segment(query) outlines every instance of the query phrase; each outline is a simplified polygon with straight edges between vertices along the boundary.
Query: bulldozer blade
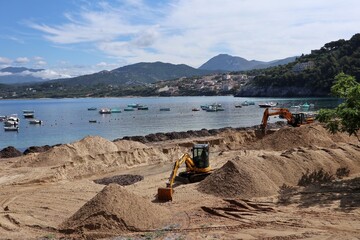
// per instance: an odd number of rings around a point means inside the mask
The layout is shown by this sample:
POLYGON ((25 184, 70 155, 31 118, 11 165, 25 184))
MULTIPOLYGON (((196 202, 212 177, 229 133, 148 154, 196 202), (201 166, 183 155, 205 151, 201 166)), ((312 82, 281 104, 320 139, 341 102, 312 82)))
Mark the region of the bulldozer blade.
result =
POLYGON ((158 188, 158 200, 163 201, 172 201, 172 199, 173 189, 171 188, 158 188))

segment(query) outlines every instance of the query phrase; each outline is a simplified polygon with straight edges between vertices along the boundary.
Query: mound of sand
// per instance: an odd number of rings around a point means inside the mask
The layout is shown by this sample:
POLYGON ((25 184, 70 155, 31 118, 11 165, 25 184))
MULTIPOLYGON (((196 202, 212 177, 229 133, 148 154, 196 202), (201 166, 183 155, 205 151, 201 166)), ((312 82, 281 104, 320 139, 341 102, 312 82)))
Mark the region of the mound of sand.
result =
POLYGON ((204 193, 222 197, 239 197, 246 198, 276 195, 282 185, 297 185, 302 177, 309 172, 319 171, 321 169, 330 174, 335 175, 338 169, 343 168, 348 169, 351 175, 360 173, 360 153, 357 145, 343 143, 339 147, 329 148, 294 148, 282 152, 270 151, 248 151, 247 155, 242 156, 238 156, 228 162, 219 169, 209 176, 198 185, 198 190, 204 193))
POLYGON ((16 168, 24 167, 39 168, 51 168, 51 172, 45 181, 55 181, 65 179, 73 179, 88 176, 99 173, 104 173, 116 169, 150 164, 169 161, 173 159, 171 155, 176 153, 169 153, 165 154, 160 150, 156 148, 147 146, 139 142, 124 140, 113 142, 98 136, 90 136, 73 143, 56 146, 45 152, 28 154, 17 160, 12 166, 16 168))
POLYGON ((277 186, 273 183, 269 177, 264 174, 262 174, 260 170, 255 167, 248 166, 242 165, 237 161, 230 160, 218 170, 209 176, 199 184, 198 190, 205 193, 210 194, 221 197, 236 197, 240 196, 244 198, 249 198, 254 197, 271 195, 277 191, 277 186))
POLYGON ((125 232, 149 230, 157 229, 163 227, 169 219, 170 214, 168 210, 162 207, 149 202, 143 198, 129 192, 122 187, 116 184, 110 184, 89 201, 67 220, 60 225, 61 232, 68 233, 80 233, 88 237, 95 238, 114 236, 125 232))
POLYGON ((308 125, 304 125, 300 127, 288 127, 282 128, 272 134, 266 135, 262 140, 258 141, 252 145, 253 149, 281 150, 284 150, 296 147, 333 147, 339 142, 355 142, 357 141, 355 137, 350 137, 344 133, 331 134, 320 124, 310 124, 308 125))

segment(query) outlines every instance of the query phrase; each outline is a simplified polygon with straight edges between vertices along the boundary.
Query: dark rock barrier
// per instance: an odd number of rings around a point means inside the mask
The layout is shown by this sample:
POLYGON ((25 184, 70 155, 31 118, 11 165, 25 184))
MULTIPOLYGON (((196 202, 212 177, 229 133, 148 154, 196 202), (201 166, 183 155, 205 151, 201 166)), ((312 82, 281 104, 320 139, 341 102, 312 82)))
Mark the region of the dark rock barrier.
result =
POLYGON ((23 155, 22 152, 21 152, 12 146, 10 146, 5 148, 0 151, 0 158, 9 158, 18 157, 23 155))

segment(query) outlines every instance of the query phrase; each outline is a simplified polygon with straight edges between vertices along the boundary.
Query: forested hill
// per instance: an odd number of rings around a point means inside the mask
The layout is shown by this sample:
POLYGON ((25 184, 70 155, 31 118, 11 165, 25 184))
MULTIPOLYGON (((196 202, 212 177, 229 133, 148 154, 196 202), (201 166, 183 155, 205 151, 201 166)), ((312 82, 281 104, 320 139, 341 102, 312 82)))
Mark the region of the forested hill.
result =
POLYGON ((357 77, 356 78, 358 82, 360 79, 360 34, 356 34, 349 40, 341 39, 337 41, 333 41, 325 44, 321 49, 312 51, 311 54, 301 56, 291 63, 284 65, 266 69, 251 71, 257 76, 241 89, 236 96, 252 96, 291 97, 300 96, 304 97, 311 96, 328 96, 335 76, 341 72, 357 77))

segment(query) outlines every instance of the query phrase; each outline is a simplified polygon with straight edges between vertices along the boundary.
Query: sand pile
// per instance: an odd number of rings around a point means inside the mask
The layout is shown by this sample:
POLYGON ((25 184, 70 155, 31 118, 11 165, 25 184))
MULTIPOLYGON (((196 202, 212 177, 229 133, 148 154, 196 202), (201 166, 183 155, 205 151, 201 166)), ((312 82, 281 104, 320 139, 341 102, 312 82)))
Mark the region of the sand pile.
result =
POLYGON ((157 229, 163 227, 169 219, 170 214, 168 210, 162 207, 149 202, 145 199, 127 191, 126 189, 116 184, 110 184, 82 207, 59 227, 62 232, 69 233, 81 234, 91 238, 97 238, 115 236, 126 232, 157 229))
POLYGON ((350 175, 360 173, 360 154, 359 149, 356 145, 346 144, 341 144, 341 146, 334 148, 317 148, 313 149, 307 148, 295 148, 281 152, 271 151, 249 151, 247 156, 238 156, 227 163, 204 180, 198 186, 198 190, 205 193, 223 197, 239 197, 246 198, 276 195, 278 191, 283 184, 296 186, 305 173, 317 171, 321 169, 335 176, 338 169, 343 168, 350 170, 350 175))
POLYGON ((134 166, 144 165, 173 160, 168 156, 175 153, 165 154, 157 148, 150 147, 138 142, 124 140, 113 142, 107 140, 101 137, 96 136, 94 137, 87 137, 77 142, 56 146, 45 152, 26 155, 14 163, 12 167, 27 167, 36 168, 41 167, 43 168, 50 167, 53 181, 61 179, 72 179, 91 175, 97 173, 103 173, 108 172, 114 169, 124 168, 134 166))
POLYGON ((262 140, 258 141, 252 145, 253 149, 283 150, 284 150, 296 147, 334 147, 339 142, 352 142, 356 143, 357 139, 354 137, 350 137, 345 133, 331 134, 320 124, 311 124, 307 125, 304 125, 300 127, 286 127, 279 130, 272 134, 266 135, 262 140))
POLYGON ((260 170, 255 167, 248 166, 242 165, 236 160, 234 161, 228 161, 225 165, 202 181, 199 185, 198 189, 202 192, 213 195, 223 197, 236 197, 240 196, 244 198, 272 195, 274 191, 277 192, 277 186, 273 183, 269 177, 264 174, 262 174, 260 170))

